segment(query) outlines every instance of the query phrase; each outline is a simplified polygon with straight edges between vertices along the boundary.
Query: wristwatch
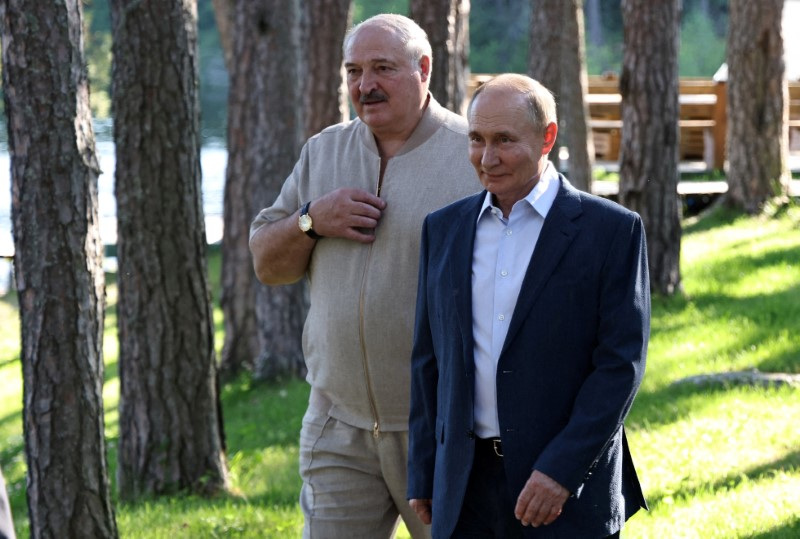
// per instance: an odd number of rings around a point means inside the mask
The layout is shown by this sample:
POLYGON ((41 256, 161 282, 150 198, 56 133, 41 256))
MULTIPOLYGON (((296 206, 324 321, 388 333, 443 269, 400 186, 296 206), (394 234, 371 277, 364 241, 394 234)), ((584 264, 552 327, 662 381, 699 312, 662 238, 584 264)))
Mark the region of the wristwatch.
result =
POLYGON ((309 237, 316 240, 322 237, 313 230, 313 222, 311 217, 308 213, 311 202, 309 201, 302 206, 298 220, 298 225, 301 231, 305 232, 309 237))

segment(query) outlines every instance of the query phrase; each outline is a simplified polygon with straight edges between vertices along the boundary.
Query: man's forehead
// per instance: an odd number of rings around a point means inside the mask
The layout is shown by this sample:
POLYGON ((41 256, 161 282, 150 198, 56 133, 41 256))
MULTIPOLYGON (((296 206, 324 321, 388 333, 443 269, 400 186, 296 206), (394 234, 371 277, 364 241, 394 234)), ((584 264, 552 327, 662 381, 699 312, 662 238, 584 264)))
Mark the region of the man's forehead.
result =
POLYGON ((371 26, 360 29, 356 34, 352 36, 345 50, 345 61, 374 61, 378 58, 391 59, 395 60, 405 53, 405 48, 400 38, 391 29, 378 26, 371 26))

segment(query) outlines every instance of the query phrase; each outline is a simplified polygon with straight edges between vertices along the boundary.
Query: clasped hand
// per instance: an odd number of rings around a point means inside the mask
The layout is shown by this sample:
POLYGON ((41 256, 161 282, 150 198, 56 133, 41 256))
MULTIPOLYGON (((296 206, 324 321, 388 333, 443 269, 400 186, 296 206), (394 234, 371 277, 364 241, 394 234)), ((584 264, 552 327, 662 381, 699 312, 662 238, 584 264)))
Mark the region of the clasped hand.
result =
POLYGON ((340 188, 312 201, 309 212, 313 220, 315 232, 325 237, 340 237, 363 243, 369 243, 374 241, 374 230, 377 226, 383 211, 386 207, 386 202, 375 195, 361 189, 349 188, 340 188))

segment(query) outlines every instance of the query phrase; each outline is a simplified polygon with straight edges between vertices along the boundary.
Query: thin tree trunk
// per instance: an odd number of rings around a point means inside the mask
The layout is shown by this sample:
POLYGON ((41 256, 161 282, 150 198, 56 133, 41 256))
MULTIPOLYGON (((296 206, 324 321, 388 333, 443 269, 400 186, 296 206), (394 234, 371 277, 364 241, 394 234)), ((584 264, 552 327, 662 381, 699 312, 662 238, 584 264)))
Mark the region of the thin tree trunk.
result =
POLYGON ((302 71, 309 76, 300 78, 307 87, 301 91, 304 101, 303 112, 306 138, 312 136, 326 127, 343 121, 349 117, 348 93, 344 75, 342 42, 345 34, 351 23, 352 9, 350 0, 307 0, 304 7, 303 36, 302 42, 308 43, 302 71))
POLYGON ((647 0, 623 0, 624 54, 620 84, 623 126, 620 159, 620 202, 641 215, 647 231, 649 265, 651 288, 662 294, 672 294, 680 288, 679 260, 681 232, 680 217, 681 207, 677 192, 679 152, 678 51, 681 2, 677 0, 654 2, 647 0))
POLYGON ((255 299, 255 307, 246 312, 248 326, 234 327, 226 339, 244 338, 253 366, 255 377, 265 379, 302 375, 305 371, 301 342, 302 328, 306 310, 305 283, 276 287, 267 287, 257 284, 248 249, 249 226, 256 213, 274 202, 284 181, 291 171, 298 156, 304 133, 304 127, 300 111, 302 100, 295 99, 300 89, 297 77, 298 63, 303 63, 303 53, 299 41, 299 3, 274 0, 257 3, 240 0, 236 3, 234 53, 238 60, 232 72, 229 100, 228 141, 229 156, 225 192, 225 232, 223 240, 223 280, 227 330, 229 312, 235 315, 236 307, 249 308, 245 303, 255 299))
POLYGON ((586 70, 582 0, 563 0, 563 12, 564 28, 562 36, 561 105, 560 115, 569 151, 569 179, 574 186, 587 192, 591 192, 592 173, 594 162, 594 146, 589 123, 589 113, 586 97, 588 90, 588 78, 586 70))
POLYGON ((2 28, 3 76, 12 182, 12 210, 16 280, 20 306, 23 379, 23 423, 28 474, 27 493, 31 536, 36 538, 85 537, 108 538, 117 536, 109 489, 102 402, 103 365, 102 342, 104 311, 104 283, 98 213, 97 180, 99 169, 90 115, 88 82, 82 50, 82 12, 79 0, 31 3, 25 0, 0 1, 0 24, 2 28))
POLYGON ((113 101, 116 154, 115 192, 117 199, 119 283, 118 317, 120 349, 119 367, 121 387, 118 483, 121 498, 188 490, 206 495, 227 488, 213 342, 214 331, 207 274, 207 251, 201 193, 196 0, 164 0, 157 2, 111 1, 113 44, 113 101))
POLYGON ((218 31, 226 68, 229 73, 233 68, 234 57, 233 56, 233 37, 234 13, 235 7, 234 0, 213 0, 216 26, 218 31))
MULTIPOLYGON (((564 11, 563 0, 531 0, 530 41, 528 71, 529 75, 541 83, 554 94, 559 118, 559 127, 563 124, 562 113, 564 105, 562 101, 562 63, 564 58, 562 40, 564 31, 563 20, 564 11)), ((564 134, 560 129, 557 141, 550 155, 550 159, 559 170, 563 169, 559 154, 559 147, 564 145, 564 134)))
POLYGON ((605 46, 605 38, 603 30, 600 6, 600 0, 586 0, 586 25, 588 36, 588 42, 594 47, 601 47, 605 46))
POLYGON ((727 203, 752 214, 759 212, 767 201, 775 197, 787 199, 790 176, 787 163, 788 145, 788 92, 783 55, 782 20, 783 0, 767 0, 757 3, 740 0, 732 0, 730 4, 730 22, 728 38, 728 55, 727 110, 728 120, 727 143, 729 165, 727 203))
POLYGON ((470 0, 410 0, 410 16, 426 31, 431 44, 433 57, 430 90, 435 99, 442 105, 455 112, 461 114, 465 111, 466 101, 466 88, 470 73, 468 60, 469 52, 469 22, 470 0))

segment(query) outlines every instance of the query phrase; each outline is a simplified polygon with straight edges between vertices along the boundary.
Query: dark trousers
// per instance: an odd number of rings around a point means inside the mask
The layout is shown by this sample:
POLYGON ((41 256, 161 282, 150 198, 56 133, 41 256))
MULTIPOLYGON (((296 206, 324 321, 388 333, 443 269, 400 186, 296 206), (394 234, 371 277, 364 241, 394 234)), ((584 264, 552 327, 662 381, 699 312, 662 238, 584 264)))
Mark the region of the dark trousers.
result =
MULTIPOLYGON (((522 539, 524 535, 524 528, 514 515, 516 498, 512 498, 507 487, 507 481, 502 457, 497 455, 491 442, 477 439, 475 455, 465 496, 458 522, 452 536, 453 539, 522 539)), ((619 539, 619 532, 609 536, 608 539, 619 539)))
POLYGON ((515 499, 512 500, 507 487, 507 482, 502 457, 497 456, 490 442, 477 439, 473 464, 459 519, 453 535, 453 539, 485 539, 489 538, 504 539, 523 539, 523 527, 514 515, 515 499))

